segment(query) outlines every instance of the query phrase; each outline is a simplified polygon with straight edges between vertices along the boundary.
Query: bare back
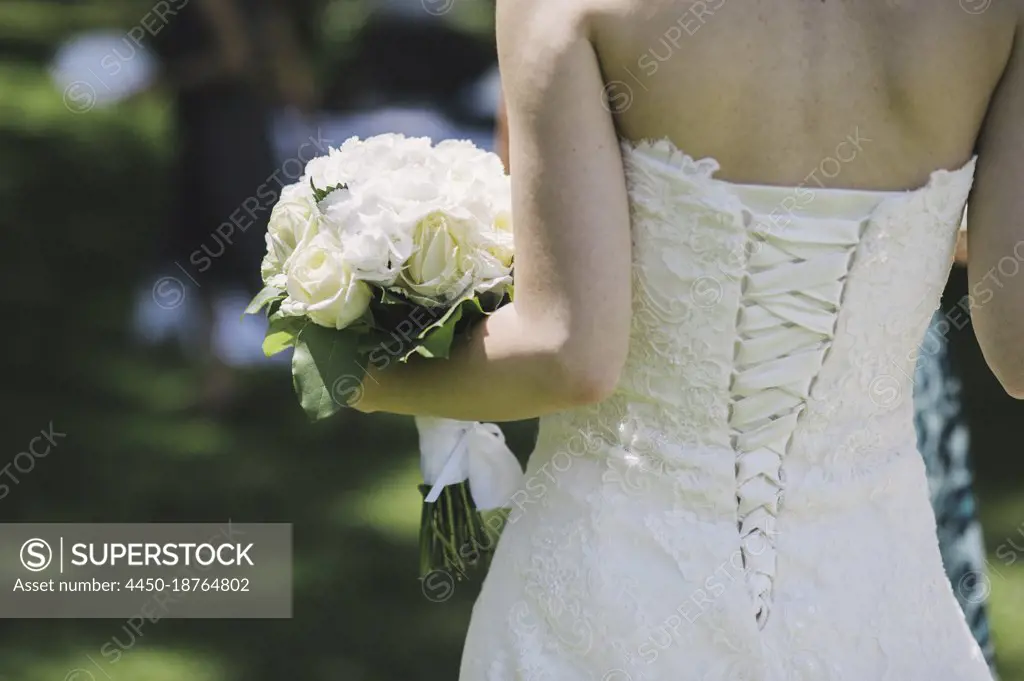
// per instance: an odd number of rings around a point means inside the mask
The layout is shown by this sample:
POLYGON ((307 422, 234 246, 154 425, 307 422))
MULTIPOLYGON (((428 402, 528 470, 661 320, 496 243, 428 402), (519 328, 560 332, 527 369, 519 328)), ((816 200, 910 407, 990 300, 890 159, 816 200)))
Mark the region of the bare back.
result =
POLYGON ((797 186, 813 172, 822 185, 869 189, 906 189, 920 186, 935 168, 959 168, 971 157, 990 99, 1007 65, 1013 43, 1018 9, 1006 0, 816 0, 578 0, 589 5, 591 39, 599 59, 619 135, 630 140, 667 137, 694 158, 713 157, 723 165, 719 177, 736 182, 797 186), (845 161, 821 165, 838 154, 845 161))

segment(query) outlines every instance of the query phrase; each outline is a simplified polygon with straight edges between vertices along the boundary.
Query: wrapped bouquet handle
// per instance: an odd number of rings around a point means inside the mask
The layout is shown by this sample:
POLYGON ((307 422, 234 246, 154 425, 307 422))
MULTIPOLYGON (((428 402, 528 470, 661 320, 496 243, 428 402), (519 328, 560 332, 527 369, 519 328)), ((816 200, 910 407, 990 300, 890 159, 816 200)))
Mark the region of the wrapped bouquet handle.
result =
POLYGON ((524 475, 518 460, 506 444, 502 431, 494 424, 417 416, 416 423, 419 434, 424 501, 421 523, 421 573, 424 577, 434 571, 447 570, 459 579, 466 577, 467 568, 493 552, 504 518, 503 510, 510 507, 512 496, 523 487, 524 475))

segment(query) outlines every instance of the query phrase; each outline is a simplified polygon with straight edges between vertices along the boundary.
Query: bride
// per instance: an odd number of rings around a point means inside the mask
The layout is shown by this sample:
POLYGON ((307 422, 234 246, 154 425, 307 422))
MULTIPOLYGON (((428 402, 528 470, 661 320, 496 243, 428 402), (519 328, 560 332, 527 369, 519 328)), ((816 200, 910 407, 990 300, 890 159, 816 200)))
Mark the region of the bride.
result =
POLYGON ((478 420, 509 420, 543 416, 538 443, 474 613, 463 656, 460 681, 983 681, 991 678, 943 572, 923 464, 915 449, 910 383, 918 348, 949 271, 961 213, 971 194, 971 314, 986 360, 1009 394, 1024 398, 1024 279, 1014 278, 1024 257, 1024 122, 1024 1, 865 0, 498 0, 498 45, 509 116, 516 246, 516 301, 481 324, 449 362, 416 363, 372 376, 357 409, 478 420))

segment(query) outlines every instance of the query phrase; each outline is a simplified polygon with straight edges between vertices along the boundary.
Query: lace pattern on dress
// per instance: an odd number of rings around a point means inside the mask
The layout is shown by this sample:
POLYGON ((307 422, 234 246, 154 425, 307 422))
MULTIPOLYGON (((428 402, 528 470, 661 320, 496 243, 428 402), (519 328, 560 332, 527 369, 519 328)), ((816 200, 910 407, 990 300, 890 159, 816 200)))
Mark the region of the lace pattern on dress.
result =
MULTIPOLYGON (((543 418, 538 442, 476 607, 465 647, 460 681, 653 681, 686 677, 706 681, 905 681, 920 679, 990 681, 990 675, 958 609, 940 560, 923 467, 914 449, 908 404, 910 380, 901 373, 919 343, 951 262, 955 232, 973 177, 973 161, 957 171, 937 171, 920 190, 905 192, 820 191, 789 223, 772 233, 757 216, 772 213, 753 193, 715 178, 716 161, 692 159, 667 141, 622 144, 630 203, 633 271, 631 344, 619 387, 608 401, 543 418)), ((763 188, 763 198, 786 211, 788 197, 803 198, 796 188, 763 188)))

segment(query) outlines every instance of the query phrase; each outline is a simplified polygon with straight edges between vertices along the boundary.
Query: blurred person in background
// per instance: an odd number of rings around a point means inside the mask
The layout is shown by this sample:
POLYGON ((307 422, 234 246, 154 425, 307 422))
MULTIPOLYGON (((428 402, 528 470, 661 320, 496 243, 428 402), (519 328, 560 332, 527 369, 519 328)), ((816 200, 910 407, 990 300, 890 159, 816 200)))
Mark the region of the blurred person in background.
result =
MULTIPOLYGON (((951 361, 947 336, 953 324, 940 309, 935 314, 921 349, 914 382, 915 420, 919 449, 925 461, 937 525, 939 545, 945 568, 957 599, 994 675, 996 671, 994 644, 991 639, 987 607, 988 595, 985 553, 981 525, 973 492, 973 469, 971 464, 969 430, 961 394, 961 382, 951 361)), ((499 96, 495 124, 495 151, 502 159, 506 172, 510 172, 508 120, 503 96, 499 96)), ((955 257, 955 266, 967 266, 967 232, 962 227, 958 235, 955 257)))
POLYGON ((224 293, 238 290, 247 298, 256 290, 260 260, 265 246, 263 236, 272 201, 260 200, 260 208, 248 213, 238 209, 272 178, 276 168, 269 134, 270 114, 275 106, 289 106, 304 111, 312 111, 318 98, 312 72, 283 0, 195 0, 189 3, 153 39, 153 46, 164 65, 160 84, 173 92, 176 133, 174 214, 164 253, 190 281, 183 281, 186 298, 194 294, 199 307, 198 342, 202 360, 208 367, 200 406, 216 410, 226 405, 233 392, 233 370, 216 352, 215 341, 218 330, 217 300, 224 293))
MULTIPOLYGON (((418 2, 377 3, 343 50, 326 50, 325 110, 317 122, 326 138, 337 144, 351 136, 368 137, 385 133, 398 133, 417 137, 470 139, 489 148, 493 118, 493 97, 487 101, 486 111, 478 111, 476 94, 482 79, 493 66, 496 58, 494 44, 450 21, 447 16, 426 11, 418 2)), ((301 138, 307 131, 301 130, 286 135, 289 139, 301 138)))
POLYGON ((399 2, 376 2, 365 14, 347 27, 352 39, 342 44, 323 36, 321 61, 324 75, 324 92, 321 109, 313 116, 299 116, 293 111, 280 111, 274 120, 273 139, 279 161, 294 155, 294 148, 313 135, 335 147, 352 136, 366 138, 381 134, 395 133, 413 137, 428 137, 435 141, 452 138, 469 139, 483 148, 491 148, 494 110, 493 80, 496 76, 494 43, 481 35, 458 25, 444 14, 427 12, 419 3, 399 2))
POLYGON ((419 105, 429 103, 445 115, 456 120, 462 117, 462 94, 494 65, 496 58, 494 44, 456 26, 443 14, 430 14, 418 1, 382 3, 371 12, 344 55, 324 55, 330 62, 331 81, 326 85, 325 99, 334 110, 353 110, 400 105, 419 105))
MULTIPOLYGON (((961 378, 950 354, 948 334, 966 324, 968 314, 956 306, 947 314, 942 308, 936 312, 921 348, 914 381, 915 419, 919 450, 924 458, 936 518, 940 551, 956 597, 994 675, 996 671, 995 654, 987 615, 989 589, 986 574, 986 561, 982 530, 973 489, 973 468, 970 455, 970 432, 962 396, 961 378)), ((967 265, 967 231, 960 228, 955 256, 955 266, 962 267, 967 265)))

